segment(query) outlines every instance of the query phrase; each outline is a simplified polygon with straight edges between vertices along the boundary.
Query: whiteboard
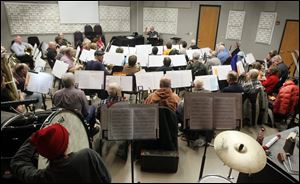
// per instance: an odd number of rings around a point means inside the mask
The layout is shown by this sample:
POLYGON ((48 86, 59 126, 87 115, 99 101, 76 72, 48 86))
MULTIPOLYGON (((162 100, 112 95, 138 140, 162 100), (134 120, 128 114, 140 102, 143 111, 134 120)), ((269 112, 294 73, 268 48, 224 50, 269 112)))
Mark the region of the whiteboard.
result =
POLYGON ((257 29, 256 37, 255 42, 260 43, 264 43, 270 45, 271 43, 272 38, 275 24, 277 15, 277 12, 261 12, 257 29))
POLYGON ((143 26, 144 28, 152 26, 154 26, 155 30, 160 34, 160 33, 173 34, 177 35, 177 25, 178 13, 178 9, 174 8, 143 8, 143 26))
POLYGON ((243 27, 245 15, 245 11, 234 11, 230 10, 229 13, 227 26, 226 35, 226 39, 241 40, 242 36, 243 27))
POLYGON ((80 23, 84 24, 89 23, 99 23, 98 6, 98 1, 58 1, 60 23, 65 24, 75 24, 80 23))

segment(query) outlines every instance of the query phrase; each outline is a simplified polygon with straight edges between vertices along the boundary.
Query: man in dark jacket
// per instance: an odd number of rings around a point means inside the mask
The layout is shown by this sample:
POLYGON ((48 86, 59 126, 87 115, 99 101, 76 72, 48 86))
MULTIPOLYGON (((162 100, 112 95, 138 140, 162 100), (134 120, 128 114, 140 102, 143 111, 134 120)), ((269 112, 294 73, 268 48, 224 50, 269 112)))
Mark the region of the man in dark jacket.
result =
POLYGON ((91 183, 104 183, 111 182, 111 177, 98 153, 88 148, 80 150, 78 152, 66 154, 67 149, 69 142, 69 133, 64 126, 57 124, 53 124, 36 132, 28 139, 25 142, 17 152, 11 161, 11 167, 14 175, 23 182, 46 183, 51 183, 55 182, 60 183, 72 183, 76 182, 91 183), (49 165, 44 169, 37 169, 32 162, 32 158, 35 153, 35 150, 41 155, 49 160, 49 165))
POLYGON ((195 76, 208 75, 208 70, 207 66, 200 61, 200 53, 198 52, 194 52, 193 54, 193 58, 192 60, 188 62, 188 64, 186 68, 186 70, 192 70, 192 75, 194 81, 195 77, 195 76))
POLYGON ((165 75, 166 73, 166 71, 172 71, 173 69, 174 68, 170 67, 171 63, 171 58, 167 57, 165 57, 163 61, 163 63, 164 65, 156 70, 159 71, 163 71, 164 73, 165 75))
POLYGON ((222 92, 235 93, 243 93, 244 91, 243 87, 239 84, 238 83, 238 74, 234 71, 230 71, 227 76, 227 81, 229 86, 225 87, 222 91, 222 92))

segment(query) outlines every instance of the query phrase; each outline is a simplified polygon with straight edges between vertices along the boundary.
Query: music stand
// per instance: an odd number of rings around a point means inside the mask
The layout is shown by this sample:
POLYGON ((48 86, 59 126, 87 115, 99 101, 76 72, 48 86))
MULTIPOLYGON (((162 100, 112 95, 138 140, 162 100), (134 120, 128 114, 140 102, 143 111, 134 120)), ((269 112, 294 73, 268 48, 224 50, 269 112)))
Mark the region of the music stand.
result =
MULTIPOLYGON (((204 131, 205 135, 205 147, 203 156, 201 161, 201 165, 199 177, 199 181, 202 177, 206 158, 206 154, 208 143, 212 140, 214 133, 214 129, 235 129, 240 123, 241 116, 238 112, 238 109, 242 109, 239 103, 242 103, 241 98, 241 94, 234 94, 212 93, 188 93, 185 95, 184 112, 184 124, 186 129, 194 130, 199 131, 204 131), (224 113, 231 113, 226 120, 221 120, 223 119, 219 117, 224 117, 224 113), (225 105, 229 107, 225 110, 220 109, 225 105), (201 109, 201 111, 197 111, 197 109, 201 109)), ((232 169, 229 172, 229 179, 231 174, 232 169)))
POLYGON ((123 104, 121 105, 116 105, 108 109, 105 107, 101 108, 101 122, 103 122, 103 129, 102 138, 109 140, 119 140, 123 141, 125 140, 129 140, 131 144, 131 175, 132 183, 134 183, 134 140, 153 140, 159 138, 159 119, 158 112, 159 112, 157 104, 123 104), (107 131, 107 138, 104 134, 104 131, 107 131), (120 126, 123 126, 122 130, 121 131, 120 126))
POLYGON ((178 44, 181 39, 180 37, 173 37, 169 39, 172 39, 174 42, 174 44, 178 44))

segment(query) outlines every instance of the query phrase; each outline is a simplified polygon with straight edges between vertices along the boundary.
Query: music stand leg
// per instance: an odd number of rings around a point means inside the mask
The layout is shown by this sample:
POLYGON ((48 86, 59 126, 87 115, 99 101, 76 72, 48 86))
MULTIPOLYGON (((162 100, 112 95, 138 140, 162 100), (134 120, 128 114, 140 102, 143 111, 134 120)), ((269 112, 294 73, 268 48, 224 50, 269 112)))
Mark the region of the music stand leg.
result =
POLYGON ((229 173, 227 178, 230 180, 230 179, 234 179, 232 176, 231 178, 232 168, 230 168, 229 173))
POLYGON ((207 140, 206 138, 205 147, 205 148, 201 163, 201 167, 199 176, 199 180, 198 181, 200 181, 200 179, 201 179, 203 175, 204 168, 206 156, 207 145, 208 146, 207 140))
POLYGON ((133 140, 129 141, 131 142, 131 178, 133 184, 134 182, 134 158, 133 151, 134 153, 133 148, 133 140))

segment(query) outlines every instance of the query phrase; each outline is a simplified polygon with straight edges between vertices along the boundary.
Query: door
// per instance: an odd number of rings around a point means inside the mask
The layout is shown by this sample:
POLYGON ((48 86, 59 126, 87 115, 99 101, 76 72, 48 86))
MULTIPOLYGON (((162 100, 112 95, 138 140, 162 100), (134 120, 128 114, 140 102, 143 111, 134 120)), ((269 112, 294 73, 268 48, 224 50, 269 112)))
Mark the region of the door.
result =
POLYGON ((200 5, 199 10, 198 28, 197 31, 197 43, 198 47, 202 48, 207 47, 211 48, 213 51, 215 48, 217 35, 219 20, 219 18, 221 6, 215 5, 200 5))
POLYGON ((281 56, 284 62, 288 67, 290 76, 293 76, 296 68, 295 64, 293 60, 292 53, 295 50, 299 50, 299 21, 297 20, 286 20, 286 22, 282 38, 281 43, 279 49, 279 53, 281 56))

